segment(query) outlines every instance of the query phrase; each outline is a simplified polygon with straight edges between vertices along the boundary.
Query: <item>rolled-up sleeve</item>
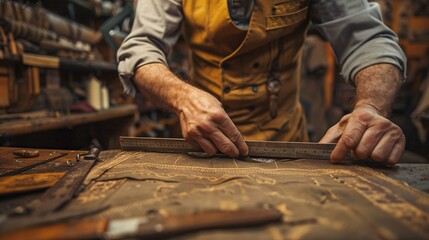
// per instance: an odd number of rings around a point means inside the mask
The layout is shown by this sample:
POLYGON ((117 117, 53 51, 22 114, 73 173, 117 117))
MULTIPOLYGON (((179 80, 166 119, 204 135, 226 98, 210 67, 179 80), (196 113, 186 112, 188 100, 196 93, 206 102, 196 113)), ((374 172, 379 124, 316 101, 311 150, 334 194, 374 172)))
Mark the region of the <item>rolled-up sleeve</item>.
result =
POLYGON ((391 30, 383 23, 379 5, 375 3, 369 3, 365 0, 342 1, 336 0, 315 0, 311 6, 310 16, 315 28, 323 37, 329 41, 334 51, 338 64, 341 68, 340 73, 341 77, 347 82, 354 85, 354 80, 357 73, 364 68, 379 63, 387 63, 395 65, 402 71, 404 81, 406 78, 406 56, 398 44, 398 39, 395 33, 391 30))
POLYGON ((125 93, 135 97, 136 90, 132 81, 136 69, 141 66, 151 63, 162 63, 167 65, 166 56, 172 46, 176 43, 180 33, 180 29, 183 16, 182 11, 182 0, 138 0, 133 25, 131 33, 127 36, 119 49, 117 55, 119 77, 123 85, 125 93))

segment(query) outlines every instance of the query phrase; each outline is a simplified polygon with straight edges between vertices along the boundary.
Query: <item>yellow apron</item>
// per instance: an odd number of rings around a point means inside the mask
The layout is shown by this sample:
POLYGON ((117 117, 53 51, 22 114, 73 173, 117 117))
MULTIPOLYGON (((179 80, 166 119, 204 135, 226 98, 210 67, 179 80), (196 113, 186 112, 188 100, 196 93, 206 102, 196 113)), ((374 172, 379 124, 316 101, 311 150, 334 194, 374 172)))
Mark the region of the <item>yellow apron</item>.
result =
POLYGON ((299 90, 301 50, 308 25, 308 2, 304 0, 255 0, 248 30, 242 30, 235 26, 228 13, 227 0, 183 0, 185 38, 191 48, 191 79, 202 89, 210 93, 221 101, 226 111, 246 139, 263 140, 308 141, 305 118, 299 100, 299 90))

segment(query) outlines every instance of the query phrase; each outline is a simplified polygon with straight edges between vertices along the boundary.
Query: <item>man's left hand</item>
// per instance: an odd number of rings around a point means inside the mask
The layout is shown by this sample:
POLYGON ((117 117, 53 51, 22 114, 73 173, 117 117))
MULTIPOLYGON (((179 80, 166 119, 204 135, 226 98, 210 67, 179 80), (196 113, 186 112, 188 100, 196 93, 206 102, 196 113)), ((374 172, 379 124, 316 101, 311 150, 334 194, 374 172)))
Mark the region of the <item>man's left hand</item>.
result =
POLYGON ((327 143, 338 142, 331 155, 331 161, 334 163, 341 161, 352 151, 354 158, 360 160, 370 158, 375 161, 393 165, 398 162, 405 148, 405 137, 400 127, 396 125, 386 118, 381 115, 376 109, 370 105, 364 105, 356 106, 353 112, 345 116, 335 125, 329 129, 325 135, 320 141, 320 143, 327 143))

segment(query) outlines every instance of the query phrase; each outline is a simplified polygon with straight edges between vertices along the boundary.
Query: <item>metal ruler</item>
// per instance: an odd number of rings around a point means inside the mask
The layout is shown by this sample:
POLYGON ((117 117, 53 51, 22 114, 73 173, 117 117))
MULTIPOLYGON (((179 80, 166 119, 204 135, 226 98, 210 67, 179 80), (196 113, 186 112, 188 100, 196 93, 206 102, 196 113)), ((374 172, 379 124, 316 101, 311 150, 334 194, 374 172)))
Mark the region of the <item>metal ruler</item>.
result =
POLYGON ((22 167, 21 168, 12 170, 8 172, 2 173, 0 173, 0 177, 16 175, 16 174, 27 171, 28 170, 44 164, 46 164, 50 162, 60 158, 67 155, 69 153, 58 153, 58 155, 56 155, 47 159, 30 165, 22 167))
MULTIPOLYGON (((327 144, 304 142, 265 141, 252 141, 248 140, 246 142, 249 148, 249 157, 272 158, 297 159, 314 159, 329 160, 332 150, 335 148, 336 144, 327 144)), ((186 140, 177 138, 159 138, 137 137, 120 137, 121 149, 125 151, 144 151, 170 153, 178 153, 203 152, 203 150, 190 144, 186 140)))
POLYGON ((89 172, 98 160, 99 150, 98 148, 91 148, 88 154, 78 154, 76 158, 76 164, 68 171, 65 174, 59 181, 45 192, 40 198, 35 200, 31 202, 25 207, 24 211, 27 212, 29 211, 33 216, 40 216, 57 210, 60 208, 73 198, 80 188, 82 183, 89 172))

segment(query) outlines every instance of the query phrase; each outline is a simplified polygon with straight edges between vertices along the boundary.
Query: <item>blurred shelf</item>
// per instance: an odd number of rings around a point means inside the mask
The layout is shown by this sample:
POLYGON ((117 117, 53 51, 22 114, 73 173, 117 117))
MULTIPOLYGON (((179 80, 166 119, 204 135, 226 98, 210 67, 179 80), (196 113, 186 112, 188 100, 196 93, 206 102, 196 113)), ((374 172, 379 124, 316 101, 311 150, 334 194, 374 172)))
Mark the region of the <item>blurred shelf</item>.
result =
POLYGON ((100 122, 108 120, 117 118, 126 117, 134 118, 134 115, 137 111, 137 105, 124 105, 110 108, 106 110, 103 110, 91 113, 74 113, 67 115, 63 115, 56 117, 47 117, 32 119, 24 120, 20 120, 8 122, 0 123, 0 134, 6 134, 10 136, 20 135, 43 131, 55 129, 66 128, 70 128, 74 126, 79 125, 96 122, 100 122))
POLYGON ((102 61, 81 61, 69 59, 60 58, 55 56, 51 56, 35 54, 31 54, 25 53, 22 57, 14 56, 3 56, 0 60, 10 63, 21 63, 27 65, 45 68, 49 68, 65 70, 82 71, 100 71, 117 72, 117 64, 110 63, 102 61))
POLYGON ((115 64, 105 62, 101 61, 89 61, 91 62, 80 61, 65 59, 61 59, 60 62, 60 68, 66 70, 72 70, 93 71, 107 71, 116 72, 117 70, 117 65, 115 64))

